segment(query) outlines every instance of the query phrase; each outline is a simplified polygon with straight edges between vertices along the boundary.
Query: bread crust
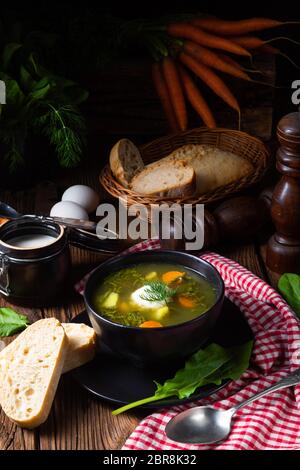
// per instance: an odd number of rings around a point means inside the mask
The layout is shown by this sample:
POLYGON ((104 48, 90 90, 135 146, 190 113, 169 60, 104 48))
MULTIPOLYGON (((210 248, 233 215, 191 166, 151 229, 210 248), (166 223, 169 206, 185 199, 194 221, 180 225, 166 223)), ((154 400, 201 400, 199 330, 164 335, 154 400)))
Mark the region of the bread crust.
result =
MULTIPOLYGON (((182 171, 190 170, 190 176, 189 180, 184 183, 179 183, 175 186, 165 189, 158 190, 147 192, 139 192, 148 196, 170 198, 186 198, 194 195, 196 191, 196 175, 194 170, 192 166, 187 164, 183 161, 175 161, 174 164, 174 170, 180 170, 182 167, 182 171)), ((163 160, 156 162, 149 165, 141 172, 132 179, 131 189, 137 192, 137 188, 141 179, 147 177, 154 170, 156 171, 159 167, 167 165, 163 160)))
POLYGON ((69 344, 62 372, 63 374, 69 371, 81 366, 90 361, 94 358, 96 351, 96 334, 94 330, 90 327, 84 324, 68 323, 67 324, 63 323, 62 325, 68 338, 69 344))
POLYGON ((17 339, 8 346, 8 351, 3 350, 1 354, 0 363, 1 382, 0 389, 0 403, 3 410, 10 419, 21 427, 32 429, 40 425, 45 422, 50 412, 58 384, 62 371, 68 347, 68 339, 60 322, 54 318, 50 318, 37 321, 31 325, 23 332, 19 335, 17 339), (25 354, 27 349, 29 350, 32 345, 43 337, 46 332, 53 336, 54 348, 54 357, 52 363, 42 356, 40 367, 40 375, 37 371, 37 364, 38 358, 34 357, 31 364, 29 359, 26 368, 22 365, 22 357, 15 358, 21 351, 25 354), (44 358, 47 369, 45 382, 43 388, 43 393, 37 398, 38 402, 37 408, 35 412, 28 407, 21 419, 18 415, 18 408, 14 407, 14 403, 18 403, 21 408, 30 406, 31 401, 26 401, 26 391, 18 397, 17 391, 22 388, 21 378, 23 372, 24 376, 24 384, 28 391, 32 390, 32 399, 35 399, 33 394, 37 393, 34 387, 38 388, 40 382, 43 369, 43 363, 44 358), (20 374, 19 387, 13 381, 11 377, 17 370, 20 374), (32 379, 27 375, 28 371, 32 371, 32 379), (15 393, 14 401, 11 400, 15 393))
POLYGON ((139 151, 137 147, 128 139, 121 139, 111 148, 109 160, 111 170, 113 174, 117 181, 121 183, 125 188, 128 188, 132 179, 135 175, 137 173, 143 169, 144 165, 139 151), (133 163, 131 156, 125 156, 127 161, 122 161, 122 152, 125 152, 126 148, 131 150, 133 156, 134 154, 135 164, 133 168, 133 163), (135 166, 138 168, 134 168, 135 166))
POLYGON ((196 193, 198 195, 214 190, 217 188, 238 180, 250 173, 253 169, 253 165, 246 159, 231 152, 225 151, 211 145, 195 144, 189 144, 180 147, 164 158, 162 161, 171 162, 175 162, 179 160, 183 160, 194 168, 196 175, 196 182, 197 186, 196 193))

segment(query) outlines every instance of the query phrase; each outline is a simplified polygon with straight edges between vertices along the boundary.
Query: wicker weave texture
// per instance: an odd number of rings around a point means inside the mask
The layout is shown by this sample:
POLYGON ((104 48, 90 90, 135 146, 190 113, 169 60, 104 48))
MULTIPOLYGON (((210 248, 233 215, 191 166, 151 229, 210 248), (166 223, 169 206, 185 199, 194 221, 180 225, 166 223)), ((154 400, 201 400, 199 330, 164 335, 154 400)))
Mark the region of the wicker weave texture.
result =
POLYGON ((205 204, 226 198, 228 196, 238 192, 254 184, 260 180, 267 168, 269 160, 269 152, 265 145, 258 139, 240 131, 231 130, 219 128, 215 129, 198 128, 181 133, 162 137, 151 142, 141 147, 140 150, 145 164, 151 163, 165 157, 178 148, 184 145, 191 144, 203 144, 215 146, 222 150, 231 152, 246 159, 251 162, 254 168, 252 172, 240 179, 209 192, 184 199, 167 199, 159 197, 154 197, 144 196, 122 186, 114 177, 110 169, 109 165, 106 165, 99 177, 102 185, 108 193, 115 197, 123 199, 127 199, 127 204, 156 204, 163 201, 168 204, 184 202, 192 204, 201 203, 205 204))

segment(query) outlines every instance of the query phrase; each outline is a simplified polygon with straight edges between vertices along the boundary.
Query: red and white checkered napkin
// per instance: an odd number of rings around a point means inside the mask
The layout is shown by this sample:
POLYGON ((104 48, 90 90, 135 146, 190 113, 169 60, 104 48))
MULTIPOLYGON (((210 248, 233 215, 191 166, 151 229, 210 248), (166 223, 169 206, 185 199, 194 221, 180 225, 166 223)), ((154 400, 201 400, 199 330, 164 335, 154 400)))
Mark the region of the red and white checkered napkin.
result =
MULTIPOLYGON (((238 411, 233 419, 232 432, 226 441, 213 445, 181 445, 168 439, 165 433, 165 425, 177 412, 196 405, 214 404, 216 408, 227 409, 250 397, 259 391, 276 382, 300 365, 300 324, 293 312, 279 294, 267 284, 237 263, 214 253, 206 253, 201 256, 215 266, 223 278, 226 289, 226 296, 239 307, 246 317, 255 337, 254 347, 250 367, 238 381, 231 382, 223 389, 206 399, 154 413, 143 420, 127 440, 123 449, 128 450, 191 450, 226 449, 230 450, 279 449, 300 449, 300 385, 275 392, 252 403, 238 411)), ((130 251, 159 248, 159 241, 152 241, 134 246, 130 251)))

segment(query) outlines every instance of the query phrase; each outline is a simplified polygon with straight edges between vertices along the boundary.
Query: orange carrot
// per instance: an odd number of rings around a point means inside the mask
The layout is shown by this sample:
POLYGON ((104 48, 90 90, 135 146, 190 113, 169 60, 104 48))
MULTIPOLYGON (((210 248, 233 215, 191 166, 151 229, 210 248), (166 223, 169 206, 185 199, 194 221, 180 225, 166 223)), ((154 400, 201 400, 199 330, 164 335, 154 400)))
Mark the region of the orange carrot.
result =
POLYGON ((288 24, 293 22, 282 22, 277 20, 266 18, 253 18, 235 21, 228 21, 217 18, 210 17, 208 18, 196 18, 192 20, 192 24, 200 27, 212 33, 215 33, 220 35, 231 36, 247 34, 248 33, 273 28, 284 24, 288 24))
POLYGON ((192 40, 194 42, 201 45, 215 49, 219 49, 224 50, 231 53, 244 56, 250 56, 249 52, 245 49, 238 45, 228 39, 224 38, 208 33, 193 25, 188 23, 175 23, 168 26, 167 31, 170 35, 175 37, 192 40))
POLYGON ((179 278, 183 277, 186 273, 185 272, 173 271, 167 271, 169 272, 165 272, 162 276, 162 281, 167 284, 168 284, 178 279, 179 278))
POLYGON ((192 106, 202 119, 204 123, 207 127, 212 128, 216 127, 216 122, 212 113, 206 102, 203 97, 198 88, 187 72, 181 66, 180 71, 181 77, 184 88, 186 94, 188 99, 192 106))
POLYGON ((194 43, 190 41, 185 41, 184 46, 184 51, 191 55, 196 59, 198 59, 204 64, 208 66, 229 74, 238 78, 246 80, 250 80, 250 78, 240 67, 236 67, 223 60, 218 54, 204 47, 194 43))
MULTIPOLYGON (((276 54, 280 52, 279 49, 276 48, 270 45, 269 45, 268 41, 264 41, 259 38, 255 37, 245 36, 244 37, 234 38, 231 39, 234 40, 238 39, 237 40, 244 43, 246 48, 247 46, 250 49, 256 49, 259 51, 272 54, 276 54)), ((231 61, 232 59, 227 56, 223 55, 222 59, 225 60, 229 59, 231 61)), ((246 69, 240 66, 242 70, 246 69)), ((241 65, 236 62, 235 63, 237 65, 241 65)))
POLYGON ((187 113, 184 96, 179 75, 174 61, 171 57, 167 57, 163 59, 162 66, 164 76, 169 93, 174 109, 177 120, 181 131, 187 130, 187 113))
POLYGON ((177 122, 174 109, 170 98, 168 89, 159 63, 154 63, 152 69, 152 76, 155 87, 162 106, 167 119, 171 131, 176 132, 179 130, 179 126, 177 122))
POLYGON ((245 72, 249 72, 254 73, 252 72, 259 73, 263 73, 259 70, 257 70, 253 68, 248 68, 244 67, 236 61, 234 60, 230 57, 224 54, 221 54, 219 51, 218 54, 223 61, 228 63, 237 68, 245 72))
POLYGON ((231 38, 231 40, 240 45, 246 49, 255 49, 265 45, 265 41, 257 37, 253 36, 239 36, 231 38))
POLYGON ((159 322, 155 321, 148 320, 150 321, 146 321, 139 325, 142 328, 155 328, 164 326, 159 322))
POLYGON ((300 69, 300 66, 291 59, 288 55, 284 53, 279 49, 272 46, 268 44, 264 44, 260 49, 259 47, 258 52, 261 52, 269 54, 277 55, 277 54, 283 57, 287 60, 295 67, 299 69, 300 69))
POLYGON ((300 45, 300 42, 288 37, 282 36, 274 37, 270 39, 265 41, 260 38, 253 36, 238 36, 236 37, 231 37, 230 39, 237 44, 245 48, 246 49, 255 49, 263 46, 266 44, 272 43, 272 42, 281 40, 285 40, 295 44, 300 45))
POLYGON ((233 66, 240 69, 241 70, 243 70, 243 67, 236 61, 227 55, 220 52, 218 52, 219 57, 225 62, 232 65, 233 66))
POLYGON ((0 226, 7 222, 9 219, 4 218, 0 218, 0 226))
POLYGON ((185 53, 181 53, 179 56, 180 61, 185 65, 191 70, 208 86, 222 99, 231 107, 240 113, 239 105, 237 101, 225 83, 208 67, 201 63, 197 61, 192 57, 185 53))
POLYGON ((280 50, 279 49, 272 46, 268 44, 265 44, 259 48, 259 52, 261 52, 269 54, 282 54, 280 50))
POLYGON ((194 302, 190 297, 182 295, 181 294, 178 298, 178 300, 179 304, 185 308, 191 308, 195 307, 195 303, 194 302))

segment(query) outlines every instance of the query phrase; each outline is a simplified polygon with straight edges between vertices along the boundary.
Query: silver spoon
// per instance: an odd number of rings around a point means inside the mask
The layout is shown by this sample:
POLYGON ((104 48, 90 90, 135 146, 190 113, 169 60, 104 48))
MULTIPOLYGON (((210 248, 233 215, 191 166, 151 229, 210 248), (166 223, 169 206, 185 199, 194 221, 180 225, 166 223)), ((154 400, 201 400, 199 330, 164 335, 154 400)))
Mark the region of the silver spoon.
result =
POLYGON ((78 219, 61 217, 55 217, 36 215, 24 215, 18 212, 12 207, 5 203, 0 201, 0 216, 9 219, 14 219, 31 218, 45 222, 50 221, 59 223, 68 227, 79 229, 83 231, 89 231, 89 234, 97 236, 99 239, 104 238, 118 238, 117 233, 109 229, 103 230, 103 235, 99 233, 91 233, 96 231, 97 227, 97 223, 96 222, 78 219))
POLYGON ((254 395, 250 398, 227 410, 218 410, 210 406, 200 406, 189 409, 178 414, 168 422, 165 430, 167 437, 174 441, 191 444, 209 444, 217 442, 224 439, 230 434, 232 418, 235 413, 241 408, 263 396, 280 389, 299 384, 300 382, 300 367, 292 373, 275 384, 254 395))

